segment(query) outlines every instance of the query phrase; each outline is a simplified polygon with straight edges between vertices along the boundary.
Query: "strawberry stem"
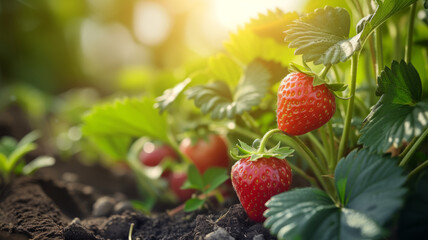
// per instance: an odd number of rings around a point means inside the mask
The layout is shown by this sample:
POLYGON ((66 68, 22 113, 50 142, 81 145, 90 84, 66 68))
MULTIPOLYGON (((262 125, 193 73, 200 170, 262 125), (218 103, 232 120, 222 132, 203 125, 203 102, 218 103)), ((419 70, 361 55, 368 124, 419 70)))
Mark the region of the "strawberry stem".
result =
POLYGON ((415 18, 417 5, 416 3, 413 3, 411 7, 410 14, 408 33, 407 35, 405 51, 405 60, 408 64, 409 63, 411 62, 411 58, 413 41, 413 35, 415 18))
POLYGON ((322 70, 319 75, 321 79, 322 79, 324 80, 328 72, 332 65, 330 64, 326 66, 322 69, 322 70))
POLYGON ((344 127, 338 150, 337 161, 339 161, 343 156, 347 141, 348 141, 349 134, 351 125, 351 122, 354 110, 355 90, 356 88, 357 72, 359 56, 360 52, 358 51, 352 56, 351 65, 351 76, 350 93, 351 97, 348 102, 345 119, 344 127))
POLYGON ((410 148, 406 154, 400 162, 399 165, 400 166, 402 167, 406 165, 420 145, 425 139, 428 135, 428 128, 426 128, 424 132, 422 134, 410 148))
POLYGON ((265 147, 270 137, 276 133, 283 132, 279 129, 277 128, 269 131, 265 134, 261 140, 260 146, 259 147, 257 151, 257 153, 261 153, 260 154, 265 152, 266 147, 265 147))

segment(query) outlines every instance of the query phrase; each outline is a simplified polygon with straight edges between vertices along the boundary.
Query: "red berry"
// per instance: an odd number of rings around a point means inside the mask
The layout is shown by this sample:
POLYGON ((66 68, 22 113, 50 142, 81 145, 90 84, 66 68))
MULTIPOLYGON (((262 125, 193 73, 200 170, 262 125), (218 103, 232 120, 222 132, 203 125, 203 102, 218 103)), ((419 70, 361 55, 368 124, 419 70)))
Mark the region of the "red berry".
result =
POLYGON ((250 157, 248 157, 240 160, 232 166, 231 175, 232 183, 234 188, 243 207, 251 220, 261 222, 265 220, 263 213, 266 209, 265 203, 273 196, 288 190, 290 187, 292 179, 292 174, 291 169, 286 160, 282 160, 274 157, 257 159, 256 161, 249 161, 250 157))
POLYGON ((173 172, 168 176, 168 180, 169 186, 171 190, 177 197, 180 201, 181 202, 183 202, 190 198, 195 191, 192 189, 180 189, 183 184, 187 179, 187 175, 186 173, 178 172, 173 172))
POLYGON ((202 175, 209 167, 218 167, 229 168, 229 161, 228 148, 224 139, 218 135, 212 134, 208 136, 207 141, 201 138, 193 146, 190 138, 185 138, 180 144, 180 151, 188 157, 192 161, 202 175))
POLYGON ((178 157, 175 151, 170 146, 166 145, 162 145, 157 147, 151 152, 147 152, 143 149, 140 153, 139 157, 142 164, 146 166, 153 167, 159 165, 162 161, 164 159, 168 157, 172 159, 177 159, 178 157))
POLYGON ((299 72, 294 72, 287 75, 282 81, 278 90, 277 111, 277 118, 278 128, 288 135, 301 135, 316 129, 322 126, 330 120, 334 114, 336 109, 335 98, 328 88, 324 84, 313 87, 313 77, 307 75, 299 72))

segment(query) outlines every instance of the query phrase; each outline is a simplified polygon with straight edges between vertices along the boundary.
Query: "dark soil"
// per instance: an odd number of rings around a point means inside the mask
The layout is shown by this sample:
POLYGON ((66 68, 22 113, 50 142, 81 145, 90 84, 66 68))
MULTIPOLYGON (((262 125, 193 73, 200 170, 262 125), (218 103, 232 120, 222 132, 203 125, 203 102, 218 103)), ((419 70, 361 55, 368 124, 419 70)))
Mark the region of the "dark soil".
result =
POLYGON ((21 177, 14 180, 7 188, 2 191, 0 198, 0 239, 16 240, 21 239, 117 239, 128 239, 129 230, 132 223, 134 224, 132 239, 275 239, 260 223, 256 223, 249 220, 241 205, 236 200, 217 209, 203 210, 189 213, 179 212, 172 216, 168 215, 166 209, 160 210, 150 216, 126 207, 117 207, 119 202, 135 198, 137 193, 131 174, 114 174, 101 167, 89 167, 81 165, 59 162, 57 166, 43 170, 33 177, 21 177), (114 209, 100 214, 94 214, 94 203, 102 197, 117 202, 114 209))

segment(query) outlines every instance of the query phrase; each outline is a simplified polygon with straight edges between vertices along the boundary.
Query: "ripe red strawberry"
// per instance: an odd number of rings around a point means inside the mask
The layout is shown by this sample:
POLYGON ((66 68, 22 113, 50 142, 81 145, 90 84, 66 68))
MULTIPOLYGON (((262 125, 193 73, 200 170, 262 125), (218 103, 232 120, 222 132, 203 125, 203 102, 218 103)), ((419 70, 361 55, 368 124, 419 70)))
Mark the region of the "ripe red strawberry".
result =
POLYGON ((331 91, 327 88, 325 84, 313 86, 313 77, 307 75, 299 72, 292 72, 285 77, 282 81, 279 88, 277 98, 277 118, 278 128, 288 135, 301 135, 316 129, 322 126, 329 121, 334 114, 336 109, 335 98, 331 91))
POLYGON ((254 161, 250 160, 250 156, 240 160, 233 165, 231 172, 231 177, 233 186, 243 207, 251 220, 261 222, 265 220, 263 213, 267 208, 265 204, 271 197, 289 189, 292 181, 292 174, 291 169, 286 160, 279 159, 275 157, 264 158, 260 158, 254 161))

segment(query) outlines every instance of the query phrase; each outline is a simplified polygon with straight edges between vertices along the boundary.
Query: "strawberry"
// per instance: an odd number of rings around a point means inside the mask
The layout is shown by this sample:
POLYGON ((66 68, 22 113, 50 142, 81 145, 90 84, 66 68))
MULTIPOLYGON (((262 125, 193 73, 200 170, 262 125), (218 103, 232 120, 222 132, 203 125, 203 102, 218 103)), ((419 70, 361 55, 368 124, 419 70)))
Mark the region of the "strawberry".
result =
POLYGON ((285 159, 285 157, 289 156, 294 150, 287 147, 280 147, 280 144, 268 150, 265 149, 266 140, 271 134, 282 131, 278 129, 274 129, 265 134, 257 150, 242 142, 231 153, 232 157, 240 160, 233 165, 231 171, 231 178, 233 187, 239 199, 249 218, 257 222, 261 222, 265 220, 263 213, 266 209, 265 203, 273 196, 288 190, 291 184, 292 178, 291 168, 285 159))
POLYGON ((248 214, 249 218, 257 222, 261 222, 265 220, 263 213, 267 208, 265 204, 271 197, 282 192, 286 191, 290 188, 292 177, 291 169, 288 163, 284 160, 273 157, 267 158, 261 158, 255 161, 251 161, 249 156, 240 160, 234 164, 231 171, 232 179, 232 183, 234 188, 243 207, 248 214))
POLYGON ((335 98, 332 92, 327 87, 325 84, 313 86, 313 77, 312 77, 300 72, 292 72, 285 77, 282 81, 279 88, 277 98, 277 120, 278 128, 288 135, 301 135, 316 129, 322 126, 330 120, 334 114, 336 109, 335 98))

